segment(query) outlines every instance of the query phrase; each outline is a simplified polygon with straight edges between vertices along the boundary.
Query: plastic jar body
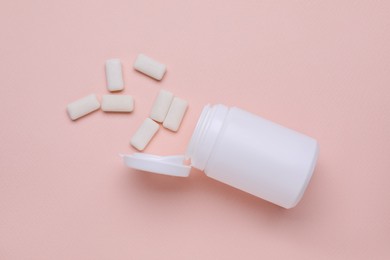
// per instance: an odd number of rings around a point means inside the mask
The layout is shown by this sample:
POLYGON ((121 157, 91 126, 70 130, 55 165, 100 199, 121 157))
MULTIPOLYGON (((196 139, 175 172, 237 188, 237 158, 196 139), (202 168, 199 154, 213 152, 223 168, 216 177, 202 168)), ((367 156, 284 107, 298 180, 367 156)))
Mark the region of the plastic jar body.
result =
POLYGON ((318 154, 318 145, 316 140, 312 138, 235 107, 231 108, 221 105, 205 106, 190 142, 187 155, 191 160, 192 166, 204 171, 207 176, 286 208, 292 208, 300 201, 313 172, 318 154))

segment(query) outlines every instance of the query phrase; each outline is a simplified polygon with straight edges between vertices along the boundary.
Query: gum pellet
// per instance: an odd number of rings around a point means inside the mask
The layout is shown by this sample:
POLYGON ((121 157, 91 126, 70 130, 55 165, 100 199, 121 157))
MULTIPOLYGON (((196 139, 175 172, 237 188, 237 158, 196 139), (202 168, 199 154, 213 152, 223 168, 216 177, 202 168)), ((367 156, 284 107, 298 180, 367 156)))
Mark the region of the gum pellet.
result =
POLYGON ((152 109, 150 114, 150 118, 160 123, 164 121, 169 110, 171 104, 174 97, 173 93, 170 92, 165 90, 160 90, 153 104, 152 109))
POLYGON ((143 73, 157 80, 161 80, 163 77, 166 71, 166 65, 154 60, 151 58, 143 54, 139 54, 134 64, 134 68, 138 71, 143 73))
POLYGON ((124 85, 122 73, 122 65, 120 59, 110 59, 106 61, 105 66, 106 70, 107 88, 110 91, 119 91, 124 89, 124 85))
POLYGON ((163 126, 168 129, 175 132, 178 131, 179 128, 183 119, 188 106, 188 102, 185 100, 175 97, 173 100, 167 115, 163 123, 163 126))
POLYGON ((100 108, 100 104, 95 94, 92 94, 85 97, 75 101, 67 105, 67 110, 69 117, 73 120, 75 120, 92 112, 100 108))
POLYGON ((134 101, 132 96, 128 95, 103 95, 102 98, 102 102, 101 109, 106 112, 132 112, 134 108, 134 101))
POLYGON ((147 117, 144 121, 133 136, 130 142, 130 144, 138 150, 141 151, 145 149, 145 148, 159 129, 159 124, 155 122, 151 119, 147 117))

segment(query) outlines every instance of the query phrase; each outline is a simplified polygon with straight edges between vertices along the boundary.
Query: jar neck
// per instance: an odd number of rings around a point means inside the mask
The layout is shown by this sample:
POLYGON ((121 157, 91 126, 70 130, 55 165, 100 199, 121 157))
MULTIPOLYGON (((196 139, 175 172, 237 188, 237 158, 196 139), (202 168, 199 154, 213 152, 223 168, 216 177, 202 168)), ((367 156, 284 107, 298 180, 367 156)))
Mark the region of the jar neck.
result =
POLYGON ((198 121, 195 129, 190 141, 186 154, 187 159, 191 159, 191 165, 196 168, 203 171, 204 170, 211 155, 216 142, 219 135, 222 129, 224 122, 229 110, 229 108, 223 105, 217 104, 219 105, 206 105, 204 108, 198 121))

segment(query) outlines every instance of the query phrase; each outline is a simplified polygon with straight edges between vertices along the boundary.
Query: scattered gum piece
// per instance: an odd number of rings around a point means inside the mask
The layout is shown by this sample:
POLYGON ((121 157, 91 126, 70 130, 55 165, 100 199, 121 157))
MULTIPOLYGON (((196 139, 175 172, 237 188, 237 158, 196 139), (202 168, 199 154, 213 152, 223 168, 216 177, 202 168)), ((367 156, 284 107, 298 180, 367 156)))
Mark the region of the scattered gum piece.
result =
POLYGON ((112 92, 113 91, 119 91, 124 89, 124 85, 122 73, 122 65, 120 59, 110 59, 105 62, 106 71, 107 85, 107 89, 112 92))
POLYGON ((95 94, 92 94, 68 104, 67 109, 68 114, 71 119, 75 120, 92 112, 100 108, 100 104, 95 94))
POLYGON ((150 114, 150 118, 160 123, 164 121, 168 112, 174 96, 171 92, 164 90, 160 90, 153 104, 153 106, 150 114))
POLYGON ((155 122, 151 119, 147 117, 144 121, 133 136, 130 142, 130 144, 138 150, 141 151, 145 149, 145 148, 153 137, 157 132, 159 129, 159 124, 155 122))
POLYGON ((158 62, 143 54, 139 54, 134 64, 134 69, 147 75, 157 80, 161 80, 163 77, 166 71, 166 65, 163 64, 158 62))
POLYGON ((102 98, 102 102, 101 109, 106 112, 132 112, 134 108, 134 101, 132 96, 128 95, 103 95, 102 98))
POLYGON ((167 115, 163 123, 163 126, 168 129, 175 132, 178 131, 188 106, 188 102, 185 100, 175 97, 173 100, 167 115))

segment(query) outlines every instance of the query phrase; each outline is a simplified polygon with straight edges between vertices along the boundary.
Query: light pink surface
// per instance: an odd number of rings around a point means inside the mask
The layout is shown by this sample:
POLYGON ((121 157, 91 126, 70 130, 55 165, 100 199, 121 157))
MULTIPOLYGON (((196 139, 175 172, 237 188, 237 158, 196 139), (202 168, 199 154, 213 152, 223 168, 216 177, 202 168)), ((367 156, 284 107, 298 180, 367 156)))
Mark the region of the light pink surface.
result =
POLYGON ((390 1, 199 1, 168 0, 164 1, 95 0, 77 1, 23 1, 14 0, 0 2, 0 105, 0 259, 319 259, 390 259, 390 1), (301 203, 293 210, 285 210, 210 179, 194 169, 189 179, 173 178, 136 172, 125 168, 117 154, 134 152, 127 142, 149 112, 154 98, 160 88, 166 88, 191 103, 179 133, 173 134, 162 128, 145 152, 163 155, 183 153, 202 108, 207 102, 235 105, 314 137, 319 141, 321 149, 317 170, 301 203), (117 57, 123 60, 126 88, 124 92, 135 97, 135 111, 131 114, 106 114, 100 111, 74 122, 70 121, 65 111, 67 103, 91 93, 106 94, 104 60, 117 57), (168 65, 168 72, 161 83, 132 70, 131 65, 140 51, 168 65))

